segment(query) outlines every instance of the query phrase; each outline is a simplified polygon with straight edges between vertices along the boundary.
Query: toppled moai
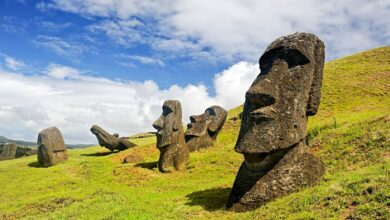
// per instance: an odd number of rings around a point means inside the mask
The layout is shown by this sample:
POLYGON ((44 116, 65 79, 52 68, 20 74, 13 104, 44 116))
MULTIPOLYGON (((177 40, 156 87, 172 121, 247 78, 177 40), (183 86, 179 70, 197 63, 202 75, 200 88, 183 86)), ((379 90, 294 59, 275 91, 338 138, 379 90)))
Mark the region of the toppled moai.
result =
POLYGON ((158 163, 158 167, 161 172, 169 172, 173 170, 183 170, 189 157, 189 151, 184 137, 182 119, 182 111, 180 102, 175 100, 166 100, 162 106, 163 112, 159 118, 153 123, 153 127, 157 130, 156 136, 157 140, 157 147, 160 151, 160 155, 158 163))
POLYGON ((15 159, 16 157, 16 152, 17 148, 16 144, 12 143, 8 143, 4 144, 2 152, 0 155, 0 160, 8 160, 15 159))
POLYGON ((119 134, 116 133, 112 135, 100 127, 96 125, 93 125, 90 130, 97 138, 100 146, 104 147, 108 149, 113 152, 114 150, 120 151, 125 150, 129 148, 135 147, 136 145, 128 140, 126 137, 119 137, 119 134))
POLYGON ((315 184, 324 173, 324 167, 322 161, 309 152, 305 142, 307 134, 307 122, 308 116, 315 115, 319 107, 324 63, 324 44, 316 35, 305 33, 296 33, 278 39, 271 44, 260 58, 259 63, 261 71, 247 92, 246 97, 239 136, 235 147, 235 151, 244 155, 244 160, 238 172, 228 201, 227 208, 234 211, 244 211, 254 209, 274 199, 295 191, 302 187, 315 184))
POLYGON ((37 155, 39 164, 45 167, 53 166, 68 159, 67 149, 62 135, 59 129, 55 127, 51 127, 43 130, 39 133, 37 142, 38 146, 38 153, 37 155))
POLYGON ((226 110, 219 106, 212 106, 208 108, 203 114, 199 115, 194 115, 190 116, 191 123, 187 124, 187 129, 185 133, 185 139, 188 146, 190 152, 195 151, 202 148, 206 148, 212 146, 219 132, 223 126, 226 120, 227 114, 226 110))

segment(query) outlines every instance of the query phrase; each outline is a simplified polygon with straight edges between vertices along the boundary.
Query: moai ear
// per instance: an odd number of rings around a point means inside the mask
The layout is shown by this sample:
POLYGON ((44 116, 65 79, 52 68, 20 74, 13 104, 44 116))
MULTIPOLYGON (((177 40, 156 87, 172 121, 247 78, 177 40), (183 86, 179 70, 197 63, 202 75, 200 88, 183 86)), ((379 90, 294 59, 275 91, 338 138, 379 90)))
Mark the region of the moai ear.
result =
POLYGON ((181 105, 179 101, 178 100, 175 104, 174 111, 174 116, 175 114, 174 118, 173 127, 174 130, 178 130, 182 125, 182 112, 181 105))
POLYGON ((306 113, 307 116, 312 116, 316 114, 318 110, 320 102, 321 94, 321 90, 323 74, 324 63, 325 55, 325 50, 324 44, 321 40, 317 38, 316 43, 314 54, 315 56, 315 69, 310 91, 309 96, 306 113))
POLYGON ((209 129, 211 132, 215 132, 220 129, 221 129, 225 122, 227 115, 227 114, 226 110, 221 107, 217 106, 218 107, 214 107, 213 111, 214 111, 216 116, 214 120, 212 122, 209 127, 209 129))
POLYGON ((215 132, 223 126, 225 119, 224 117, 216 117, 212 122, 209 127, 208 129, 212 132, 215 132))

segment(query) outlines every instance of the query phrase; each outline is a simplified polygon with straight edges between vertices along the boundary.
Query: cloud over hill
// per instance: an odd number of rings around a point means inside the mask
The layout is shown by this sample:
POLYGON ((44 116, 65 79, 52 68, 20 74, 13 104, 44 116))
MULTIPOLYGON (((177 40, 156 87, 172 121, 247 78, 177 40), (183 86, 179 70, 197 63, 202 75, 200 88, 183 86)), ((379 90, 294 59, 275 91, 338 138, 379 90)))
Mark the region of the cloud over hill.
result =
POLYGON ((72 143, 89 142, 96 141, 94 136, 89 131, 91 124, 98 124, 111 132, 118 132, 122 135, 129 135, 137 132, 152 131, 152 123, 161 113, 162 102, 167 99, 176 99, 181 101, 183 110, 183 120, 188 123, 190 115, 202 113, 208 106, 218 104, 228 109, 236 106, 243 102, 245 92, 259 72, 258 65, 245 62, 240 62, 214 76, 215 96, 211 96, 205 85, 199 84, 195 85, 191 84, 184 87, 174 85, 167 89, 162 89, 153 81, 138 82, 132 81, 117 81, 106 78, 93 77, 82 71, 72 67, 55 64, 48 65, 45 75, 37 75, 27 76, 19 73, 0 70, 1 85, 0 92, 2 99, 0 106, 0 129, 6 137, 19 139, 34 140, 41 129, 51 126, 58 126, 63 133, 67 142, 72 143))

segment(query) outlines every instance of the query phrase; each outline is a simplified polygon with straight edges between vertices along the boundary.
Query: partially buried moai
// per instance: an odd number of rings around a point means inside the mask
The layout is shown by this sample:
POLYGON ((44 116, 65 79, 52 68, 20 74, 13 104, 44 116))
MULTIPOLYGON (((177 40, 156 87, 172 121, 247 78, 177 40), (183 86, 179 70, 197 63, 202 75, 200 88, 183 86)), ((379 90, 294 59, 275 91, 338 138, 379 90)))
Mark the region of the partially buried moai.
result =
POLYGON ((68 159, 67 149, 63 138, 61 133, 59 129, 55 127, 51 127, 43 130, 39 133, 37 142, 38 146, 38 151, 37 158, 38 156, 38 161, 42 166, 46 167, 55 165, 59 163, 68 159))
POLYGON ((212 146, 219 132, 223 126, 226 120, 227 114, 226 110, 219 106, 212 106, 208 108, 203 114, 199 115, 194 115, 190 116, 191 123, 187 124, 187 129, 185 133, 185 138, 190 152, 203 148, 208 148, 206 147, 212 146))
POLYGON ((324 167, 322 161, 311 154, 306 147, 305 140, 307 133, 307 117, 316 114, 319 106, 324 62, 324 44, 319 38, 312 34, 304 33, 296 33, 278 39, 271 44, 260 58, 259 63, 261 71, 247 92, 246 97, 239 136, 235 147, 235 151, 244 155, 244 160, 238 172, 228 201, 227 208, 236 211, 244 211, 254 209, 269 201, 297 190, 302 187, 316 183, 324 173, 324 167))
POLYGON ((116 150, 118 151, 125 150, 129 148, 135 147, 136 145, 128 140, 127 138, 123 137, 119 137, 119 134, 116 133, 112 135, 97 125, 93 125, 90 129, 91 133, 95 135, 98 141, 99 145, 108 149, 112 152, 116 150))
POLYGON ((182 111, 180 102, 175 100, 166 100, 162 106, 163 112, 159 118, 153 123, 153 127, 158 130, 156 134, 157 140, 157 147, 160 151, 160 155, 158 163, 158 167, 161 172, 169 172, 173 170, 183 170, 187 161, 189 157, 189 151, 184 137, 182 119, 182 111))

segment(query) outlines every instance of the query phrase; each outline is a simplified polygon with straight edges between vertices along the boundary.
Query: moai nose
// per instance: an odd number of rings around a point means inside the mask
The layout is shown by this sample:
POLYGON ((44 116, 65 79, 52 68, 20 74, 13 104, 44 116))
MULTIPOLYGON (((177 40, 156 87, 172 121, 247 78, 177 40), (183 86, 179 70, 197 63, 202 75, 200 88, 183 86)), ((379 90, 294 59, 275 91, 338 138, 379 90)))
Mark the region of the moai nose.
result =
POLYGON ((153 127, 157 130, 159 131, 163 129, 163 119, 161 115, 153 124, 153 127))

